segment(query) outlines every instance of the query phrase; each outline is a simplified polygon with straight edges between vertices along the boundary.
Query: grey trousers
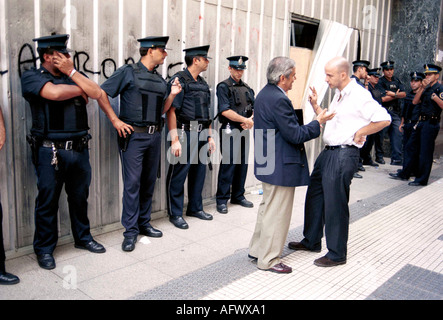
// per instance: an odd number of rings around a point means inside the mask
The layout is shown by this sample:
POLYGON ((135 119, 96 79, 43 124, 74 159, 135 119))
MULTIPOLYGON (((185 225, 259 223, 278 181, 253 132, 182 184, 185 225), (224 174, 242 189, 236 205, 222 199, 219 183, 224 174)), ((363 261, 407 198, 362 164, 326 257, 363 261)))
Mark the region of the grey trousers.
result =
POLYGON ((281 254, 288 234, 291 217, 292 215, 295 187, 285 187, 262 183, 263 189, 263 198, 260 204, 255 229, 249 247, 249 254, 257 258, 257 267, 260 269, 268 269, 279 263, 281 254))

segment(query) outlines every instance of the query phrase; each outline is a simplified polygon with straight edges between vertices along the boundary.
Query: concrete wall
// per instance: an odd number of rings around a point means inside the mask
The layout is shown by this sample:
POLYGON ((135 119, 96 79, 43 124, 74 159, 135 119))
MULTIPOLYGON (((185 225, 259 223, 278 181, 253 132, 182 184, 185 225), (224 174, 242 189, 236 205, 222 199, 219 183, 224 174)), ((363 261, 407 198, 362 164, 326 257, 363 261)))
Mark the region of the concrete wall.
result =
MULTIPOLYGON (((218 82, 228 77, 226 57, 235 54, 249 55, 248 68, 244 76, 245 81, 258 93, 266 82, 265 71, 270 59, 278 55, 289 55, 290 20, 293 14, 317 20, 327 19, 339 22, 355 29, 345 53, 351 62, 357 55, 357 41, 359 32, 361 37, 361 58, 371 60, 376 66, 386 58, 390 20, 391 0, 141 0, 0 0, 0 103, 6 119, 7 143, 0 153, 0 186, 2 203, 5 215, 3 220, 4 240, 8 257, 31 252, 34 226, 34 202, 36 194, 36 179, 30 156, 30 150, 25 138, 31 126, 30 108, 21 95, 20 75, 27 68, 38 65, 33 38, 46 35, 52 32, 71 34, 69 46, 73 49, 76 67, 100 84, 121 65, 138 61, 138 38, 150 35, 169 35, 169 55, 165 63, 159 70, 166 79, 182 68, 183 56, 182 50, 187 47, 211 44, 209 55, 213 58, 208 71, 203 74, 211 87, 215 108, 216 104, 214 88, 218 82)), ((92 138, 90 153, 93 173, 89 202, 89 216, 94 234, 120 228, 122 182, 115 132, 95 101, 91 100, 88 109, 92 138)), ((165 178, 167 170, 167 161, 162 161, 161 178, 157 181, 153 204, 154 218, 165 216, 165 178)), ((72 241, 65 194, 61 198, 59 214, 60 243, 72 241)), ((204 198, 209 200, 215 196, 218 165, 212 170, 207 172, 204 198)), ((250 189, 257 185, 251 166, 247 184, 250 189)), ((166 136, 164 131, 163 160, 167 151, 166 136)), ((118 111, 118 100, 113 100, 113 107, 118 111)))

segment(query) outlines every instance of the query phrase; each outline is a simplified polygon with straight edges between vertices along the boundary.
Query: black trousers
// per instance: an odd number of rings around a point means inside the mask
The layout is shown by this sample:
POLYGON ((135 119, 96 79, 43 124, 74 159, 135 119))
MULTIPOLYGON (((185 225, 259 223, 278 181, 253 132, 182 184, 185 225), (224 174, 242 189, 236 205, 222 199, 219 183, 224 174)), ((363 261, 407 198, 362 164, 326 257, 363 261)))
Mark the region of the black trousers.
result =
POLYGON ((223 157, 218 174, 218 183, 216 195, 216 200, 217 204, 226 204, 229 199, 236 201, 244 200, 245 186, 248 168, 249 142, 249 130, 242 131, 235 129, 230 133, 226 133, 225 129, 220 129, 220 138, 221 152, 223 157))
POLYGON ((5 272, 5 259, 6 261, 4 246, 3 239, 2 222, 3 216, 1 202, 0 203, 0 272, 5 272))
POLYGON ((350 185, 354 174, 357 170, 360 152, 358 148, 354 147, 348 148, 340 148, 322 151, 315 163, 311 178, 310 184, 307 191, 305 205, 305 218, 302 244, 312 250, 321 249, 321 240, 323 236, 323 228, 325 229, 326 243, 329 251, 326 256, 330 259, 336 261, 342 261, 346 260, 347 252, 347 246, 349 227, 349 201, 350 185))

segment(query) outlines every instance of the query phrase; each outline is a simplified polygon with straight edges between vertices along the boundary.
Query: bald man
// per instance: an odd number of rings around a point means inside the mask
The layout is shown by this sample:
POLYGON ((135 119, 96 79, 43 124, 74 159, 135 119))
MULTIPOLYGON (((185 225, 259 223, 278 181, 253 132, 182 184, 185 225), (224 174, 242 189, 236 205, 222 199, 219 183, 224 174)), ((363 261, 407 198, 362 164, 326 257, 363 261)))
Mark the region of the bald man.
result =
MULTIPOLYGON (((348 61, 342 57, 337 57, 328 62, 325 67, 326 81, 331 89, 335 89, 336 93, 329 107, 330 112, 336 112, 335 117, 326 123, 323 139, 325 147, 316 160, 311 177, 311 182, 307 191, 305 205, 304 238, 301 242, 289 242, 289 249, 321 252, 321 242, 324 226, 328 252, 325 256, 314 261, 315 266, 330 267, 346 263, 349 222, 349 209, 348 205, 351 180, 358 167, 360 149, 363 145, 368 135, 378 132, 390 124, 391 118, 385 109, 373 99, 369 92, 348 77, 350 65, 348 61)), ((317 95, 314 87, 309 99, 317 115, 323 109, 317 105, 317 95)))

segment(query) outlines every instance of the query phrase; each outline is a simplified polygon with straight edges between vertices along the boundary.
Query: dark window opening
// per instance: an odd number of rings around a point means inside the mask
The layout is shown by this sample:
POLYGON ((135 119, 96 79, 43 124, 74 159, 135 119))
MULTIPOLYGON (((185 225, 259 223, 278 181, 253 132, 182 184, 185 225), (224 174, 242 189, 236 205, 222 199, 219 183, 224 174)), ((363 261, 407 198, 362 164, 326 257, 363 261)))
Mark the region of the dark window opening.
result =
POLYGON ((302 21, 297 19, 291 21, 291 33, 290 46, 295 47, 300 47, 304 48, 313 49, 315 42, 319 26, 319 24, 313 21, 302 21))

